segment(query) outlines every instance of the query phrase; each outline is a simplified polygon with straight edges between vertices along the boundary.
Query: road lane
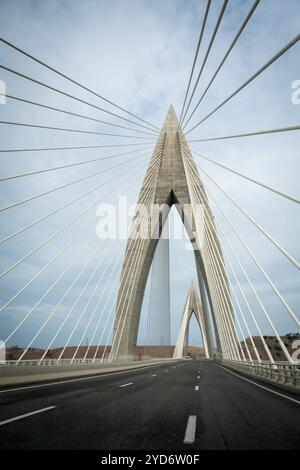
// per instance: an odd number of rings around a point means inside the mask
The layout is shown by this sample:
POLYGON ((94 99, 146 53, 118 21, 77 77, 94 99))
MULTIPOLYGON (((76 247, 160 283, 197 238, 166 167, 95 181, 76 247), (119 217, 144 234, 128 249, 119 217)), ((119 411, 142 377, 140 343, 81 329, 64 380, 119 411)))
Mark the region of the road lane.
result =
POLYGON ((0 449, 135 449, 171 450, 232 449, 300 449, 300 409, 298 405, 248 383, 207 361, 183 361, 167 369, 164 364, 150 369, 129 371, 119 376, 102 376, 98 379, 0 395, 0 420, 56 404, 56 408, 49 413, 29 417, 23 420, 10 423, 0 428, 0 449), (194 432, 193 442, 184 442, 190 416, 194 417, 188 429, 194 432))
POLYGON ((44 404, 51 404, 60 400, 65 401, 72 399, 76 400, 78 397, 96 392, 98 397, 99 392, 104 393, 109 393, 112 388, 120 386, 125 383, 136 381, 140 379, 150 381, 151 375, 153 371, 162 373, 166 364, 162 364, 143 368, 135 369, 114 373, 100 374, 96 376, 82 379, 64 380, 53 383, 46 383, 31 387, 20 387, 13 389, 1 390, 0 399, 0 419, 10 418, 10 415, 25 413, 32 410, 32 403, 37 404, 36 408, 42 408, 44 404))

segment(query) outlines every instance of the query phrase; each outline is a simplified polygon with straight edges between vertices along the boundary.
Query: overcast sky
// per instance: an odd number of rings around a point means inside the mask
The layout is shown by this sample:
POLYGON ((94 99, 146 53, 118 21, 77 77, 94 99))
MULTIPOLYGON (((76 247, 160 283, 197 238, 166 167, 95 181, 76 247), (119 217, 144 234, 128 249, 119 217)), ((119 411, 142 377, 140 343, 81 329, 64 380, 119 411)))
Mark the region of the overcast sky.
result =
MULTIPOLYGON (((162 125, 170 104, 180 113, 195 51, 206 1, 179 0, 1 0, 0 29, 4 38, 107 98, 158 127, 162 125)), ((1 244, 1 273, 15 263, 99 199, 116 204, 119 194, 128 194, 131 202, 135 202, 155 141, 147 134, 138 133, 8 100, 0 106, 0 120, 125 135, 117 137, 0 125, 1 149, 132 144, 139 145, 68 151, 1 153, 1 177, 128 152, 132 153, 77 167, 1 182, 1 208, 5 206, 102 170, 106 172, 1 213, 0 235, 1 240, 59 207, 95 187, 95 191, 48 218, 1 244)), ((28 318, 8 343, 25 346, 30 341, 86 263, 87 267, 33 346, 46 347, 98 264, 98 268, 53 345, 63 346, 95 289, 96 294, 88 305, 70 344, 78 343, 94 310, 95 314, 84 337, 84 343, 95 335, 94 343, 100 340, 109 313, 109 319, 101 341, 106 342, 113 316, 120 266, 125 241, 94 243, 76 261, 28 318)), ((236 226, 299 318, 299 272, 212 184, 201 171, 201 167, 268 231, 294 258, 299 259, 299 209, 296 204, 195 157, 204 183, 236 226)), ((292 102, 292 82, 300 79, 298 43, 234 99, 186 137, 190 140, 299 124, 300 106, 292 102)), ((231 93, 299 32, 300 5, 298 0, 261 0, 260 4, 210 90, 186 130, 196 123, 231 93)), ((203 143, 190 143, 191 149, 299 198, 299 131, 288 133, 203 143)), ((5 339, 95 234, 95 224, 0 313, 0 338, 5 339)), ((92 223, 97 211, 94 207, 1 279, 0 301, 3 306, 13 296, 83 229, 92 223)), ((142 131, 148 131, 0 69, 0 79, 5 83, 8 94, 142 131)), ((4 65, 129 119, 127 115, 0 42, 0 62, 4 65)), ((184 241, 170 241, 171 283, 171 338, 175 342, 189 283, 196 275, 192 251, 186 250, 184 241)), ((216 220, 224 229, 263 300, 281 334, 297 330, 295 325, 211 201, 216 220)), ((252 1, 230 0, 195 96, 199 98, 252 5, 252 1)), ((197 72, 206 51, 222 2, 213 0, 196 68, 197 72)), ((265 334, 273 334, 231 254, 231 259, 265 334)), ((191 344, 200 344, 200 337, 194 321, 191 326, 191 344)), ((143 312, 144 326, 149 291, 147 287, 143 312)), ((139 342, 143 345, 146 330, 142 327, 139 342)), ((246 316, 248 310, 236 291, 246 316)), ((224 243, 224 253, 230 253, 224 243)), ((250 323, 253 334, 258 333, 250 323)))

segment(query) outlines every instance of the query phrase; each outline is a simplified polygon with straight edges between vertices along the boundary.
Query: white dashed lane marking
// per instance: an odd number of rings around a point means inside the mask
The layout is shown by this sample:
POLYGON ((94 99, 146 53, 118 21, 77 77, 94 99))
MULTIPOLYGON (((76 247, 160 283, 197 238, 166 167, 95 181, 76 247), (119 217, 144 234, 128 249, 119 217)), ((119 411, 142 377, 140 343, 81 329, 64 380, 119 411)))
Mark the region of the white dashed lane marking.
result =
POLYGON ((195 440, 196 428, 196 423, 197 417, 194 415, 190 415, 188 419, 186 430, 183 443, 186 444, 193 444, 195 440))
POLYGON ((34 415, 42 413, 53 409, 57 407, 55 406, 51 406, 46 408, 41 409, 28 413, 11 418, 0 422, 0 426, 11 423, 12 422, 20 420, 25 418, 30 417, 34 415))

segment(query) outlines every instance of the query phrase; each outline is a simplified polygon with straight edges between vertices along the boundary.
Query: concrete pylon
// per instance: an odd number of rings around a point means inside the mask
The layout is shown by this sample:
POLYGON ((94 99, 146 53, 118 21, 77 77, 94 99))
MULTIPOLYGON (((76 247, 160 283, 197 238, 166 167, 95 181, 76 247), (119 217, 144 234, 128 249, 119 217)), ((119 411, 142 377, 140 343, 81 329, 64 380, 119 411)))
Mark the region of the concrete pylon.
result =
POLYGON ((177 340, 173 355, 173 359, 182 359, 185 345, 187 345, 187 341, 189 329, 190 320, 193 314, 195 315, 198 324, 201 332, 206 359, 210 357, 207 338, 207 334, 201 302, 197 291, 193 282, 192 281, 188 292, 184 309, 177 340))
MULTIPOLYGON (((137 208, 129 235, 122 269, 117 301, 111 359, 128 359, 134 356, 144 292, 149 272, 159 237, 172 205, 176 205, 193 246, 203 313, 203 320, 207 337, 208 353, 211 357, 214 343, 212 328, 216 341, 217 350, 221 350, 219 337, 220 327, 216 310, 218 305, 212 295, 211 288, 214 281, 211 274, 212 267, 207 255, 208 251, 207 240, 203 235, 205 224, 214 225, 213 216, 209 207, 204 187, 173 108, 171 105, 159 136, 149 166, 146 172, 140 193, 137 208), (199 207, 205 206, 206 211, 196 212, 199 207), (194 189, 196 185, 204 196, 200 198, 199 192, 194 189), (151 217, 147 219, 147 213, 152 206, 151 217)), ((226 274, 218 266, 212 268, 218 270, 216 274, 222 282, 222 274, 227 284, 226 274)), ((213 234, 213 244, 221 249, 217 237, 213 234)), ((229 308, 228 317, 231 313, 229 308)))
MULTIPOLYGON (((169 253, 169 242, 168 231, 166 234, 166 238, 160 239, 158 243, 152 265, 151 276, 151 282, 148 317, 149 322, 147 326, 151 332, 151 340, 153 345, 157 344, 170 346, 171 342, 170 335, 170 276, 169 253), (151 323, 156 328, 150 327, 151 323)), ((167 219, 164 229, 167 229, 168 221, 167 219)))

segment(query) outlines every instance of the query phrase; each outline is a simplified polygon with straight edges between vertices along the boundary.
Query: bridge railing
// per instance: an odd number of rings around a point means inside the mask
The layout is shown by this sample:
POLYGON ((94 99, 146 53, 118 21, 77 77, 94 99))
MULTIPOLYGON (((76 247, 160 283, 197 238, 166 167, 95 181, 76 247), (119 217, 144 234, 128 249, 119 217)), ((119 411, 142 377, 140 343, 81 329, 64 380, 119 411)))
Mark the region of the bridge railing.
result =
POLYGON ((106 363, 111 361, 107 358, 103 359, 87 359, 80 358, 76 359, 55 359, 33 360, 23 360, 19 361, 15 360, 10 360, 0 363, 0 367, 28 367, 43 366, 78 365, 97 365, 106 363))
POLYGON ((225 366, 229 368, 234 369, 249 375, 262 378, 275 383, 284 385, 300 389, 300 363, 296 364, 291 364, 287 362, 277 362, 273 363, 264 361, 260 363, 255 361, 236 361, 222 360, 221 363, 225 366))
MULTIPOLYGON (((0 362, 0 368, 23 367, 27 367, 54 366, 77 366, 86 365, 90 366, 110 364, 117 362, 120 363, 128 363, 142 361, 144 362, 165 360, 166 358, 155 358, 150 356, 134 356, 126 358, 118 358, 118 360, 113 360, 108 357, 95 359, 91 358, 77 358, 73 359, 69 358, 59 359, 47 359, 41 360, 37 359, 25 360, 9 360, 0 362)), ((167 358, 169 361, 172 358, 167 358)))

